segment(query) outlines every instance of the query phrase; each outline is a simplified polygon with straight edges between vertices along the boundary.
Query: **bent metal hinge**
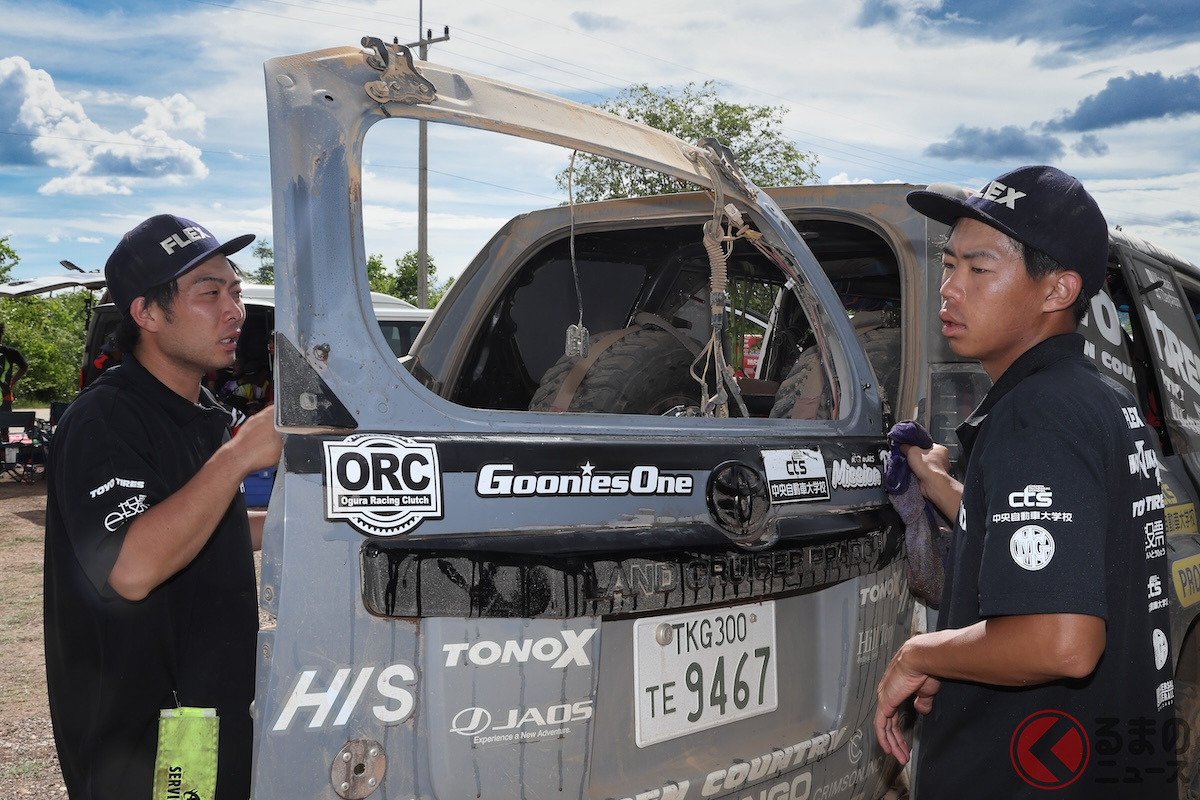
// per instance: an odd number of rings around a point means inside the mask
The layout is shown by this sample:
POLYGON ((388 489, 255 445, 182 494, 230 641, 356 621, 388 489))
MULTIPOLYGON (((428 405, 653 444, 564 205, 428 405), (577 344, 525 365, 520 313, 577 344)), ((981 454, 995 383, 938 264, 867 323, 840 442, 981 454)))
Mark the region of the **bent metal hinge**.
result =
POLYGON ((373 49, 375 55, 368 55, 366 59, 369 66, 383 73, 382 79, 364 84, 367 94, 378 103, 400 102, 409 104, 433 102, 436 98, 436 87, 416 71, 410 49, 403 45, 393 45, 394 54, 382 40, 376 37, 362 37, 361 46, 373 49))

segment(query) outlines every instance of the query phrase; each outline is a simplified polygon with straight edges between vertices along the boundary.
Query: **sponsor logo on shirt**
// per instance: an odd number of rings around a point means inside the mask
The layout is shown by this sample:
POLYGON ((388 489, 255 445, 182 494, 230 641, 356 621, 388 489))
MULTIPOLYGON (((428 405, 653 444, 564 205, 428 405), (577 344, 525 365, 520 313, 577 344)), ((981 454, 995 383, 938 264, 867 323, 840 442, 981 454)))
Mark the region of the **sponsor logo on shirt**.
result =
POLYGON ((993 514, 991 520, 996 523, 1038 522, 1036 521, 1069 523, 1073 522, 1073 512, 1024 510, 1020 511, 1005 512, 993 514))
POLYGON ((1149 560, 1166 554, 1165 543, 1165 522, 1161 519, 1148 522, 1144 525, 1145 545, 1145 558, 1149 560))
POLYGON ((105 526, 110 532, 115 531, 128 519, 132 518, 148 510, 149 506, 146 502, 147 495, 140 494, 121 502, 116 510, 108 514, 105 518, 105 526))
POLYGON ((1169 646, 1167 636, 1161 629, 1155 628, 1152 633, 1152 643, 1155 661, 1155 668, 1161 670, 1166 663, 1169 657, 1169 646))
POLYGON ((1156 696, 1158 710, 1161 710, 1174 701, 1174 693, 1173 680, 1169 680, 1162 683, 1157 687, 1156 696))
POLYGON ((140 489, 145 488, 145 481, 114 477, 104 483, 89 492, 89 498, 95 498, 104 494, 116 487, 140 489))
POLYGON ((1015 563, 1022 568, 1029 571, 1038 571, 1047 566, 1053 558, 1055 550, 1055 543, 1053 538, 1047 530, 1037 525, 1026 525, 1016 531, 1010 539, 1010 552, 1015 563))
POLYGON ((1159 466, 1156 453, 1152 448, 1147 449, 1145 440, 1139 440, 1135 442, 1136 452, 1128 456, 1129 475, 1139 474, 1146 479, 1152 478, 1159 483, 1159 466))
POLYGON ((1008 497, 1010 508, 1048 508, 1052 506, 1053 502, 1052 490, 1048 486, 1037 484, 1025 485, 1023 490, 1010 493, 1008 497))
POLYGON ((1149 511, 1163 510, 1165 506, 1162 492, 1133 501, 1132 514, 1135 518, 1142 516, 1149 511))
POLYGON ((1159 608, 1166 608, 1170 599, 1164 596, 1162 580, 1158 575, 1151 575, 1147 584, 1148 590, 1147 596, 1150 601, 1148 605, 1148 611, 1153 611, 1159 608))

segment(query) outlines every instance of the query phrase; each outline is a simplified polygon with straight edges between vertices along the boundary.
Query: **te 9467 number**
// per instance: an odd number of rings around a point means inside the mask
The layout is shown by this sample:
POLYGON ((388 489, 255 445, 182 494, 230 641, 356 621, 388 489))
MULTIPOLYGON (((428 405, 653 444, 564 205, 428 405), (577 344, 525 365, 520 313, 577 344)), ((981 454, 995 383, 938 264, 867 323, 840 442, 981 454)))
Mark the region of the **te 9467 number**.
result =
POLYGON ((634 625, 635 715, 635 739, 639 748, 772 711, 777 707, 774 603, 768 602, 745 606, 638 620, 634 625))

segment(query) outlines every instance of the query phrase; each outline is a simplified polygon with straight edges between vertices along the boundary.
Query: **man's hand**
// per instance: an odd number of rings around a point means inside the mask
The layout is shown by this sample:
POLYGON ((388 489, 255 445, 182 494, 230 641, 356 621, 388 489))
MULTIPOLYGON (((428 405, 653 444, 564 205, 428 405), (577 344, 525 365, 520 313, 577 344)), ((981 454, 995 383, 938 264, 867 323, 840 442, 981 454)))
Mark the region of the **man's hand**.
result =
POLYGON ((910 756, 910 749, 900 728, 899 709, 911 696, 916 695, 914 707, 920 714, 927 714, 932 710, 933 698, 940 688, 940 681, 908 666, 903 646, 893 658, 880 682, 877 692, 878 699, 874 725, 879 742, 885 752, 895 757, 902 766, 908 763, 910 756))
POLYGON ((223 446, 236 454, 241 473, 239 480, 254 472, 275 466, 279 463, 282 446, 282 438, 274 426, 273 405, 250 417, 238 428, 237 435, 223 446))
POLYGON ((901 450, 904 454, 910 468, 920 483, 920 489, 923 496, 930 500, 947 520, 954 521, 962 496, 962 484, 951 475, 950 469, 949 451, 942 445, 935 444, 929 449, 924 449, 911 445, 902 445, 901 450))
POLYGON ((895 654, 879 685, 875 729, 882 748, 904 764, 909 759, 909 749, 900 732, 897 713, 909 697, 916 695, 914 707, 920 714, 930 713, 942 680, 968 681, 997 686, 1026 687, 1064 678, 1083 679, 1092 673, 1106 646, 1106 626, 1103 618, 1088 615, 1059 613, 997 616, 960 629, 949 629, 913 636, 895 654))

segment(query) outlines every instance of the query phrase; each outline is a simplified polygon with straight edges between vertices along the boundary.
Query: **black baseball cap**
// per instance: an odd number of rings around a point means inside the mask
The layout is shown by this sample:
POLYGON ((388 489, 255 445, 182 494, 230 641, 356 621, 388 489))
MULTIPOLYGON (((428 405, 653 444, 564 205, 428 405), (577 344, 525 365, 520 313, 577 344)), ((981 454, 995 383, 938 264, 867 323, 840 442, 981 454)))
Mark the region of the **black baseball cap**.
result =
POLYGON ((125 234, 110 256, 105 267, 105 276, 111 298, 120 311, 127 314, 133 300, 155 287, 172 281, 216 254, 230 255, 246 247, 256 238, 253 234, 241 235, 222 244, 205 228, 192 220, 167 214, 150 217, 125 234))
POLYGON ((1052 166, 1024 166, 1001 175, 964 200, 931 190, 912 191, 906 197, 908 204, 921 214, 950 226, 962 216, 978 220, 1049 256, 1066 269, 1076 272, 1082 277, 1084 295, 1094 296, 1103 285, 1108 258, 1109 236, 1107 223, 1096 202, 1077 179, 1052 166))

